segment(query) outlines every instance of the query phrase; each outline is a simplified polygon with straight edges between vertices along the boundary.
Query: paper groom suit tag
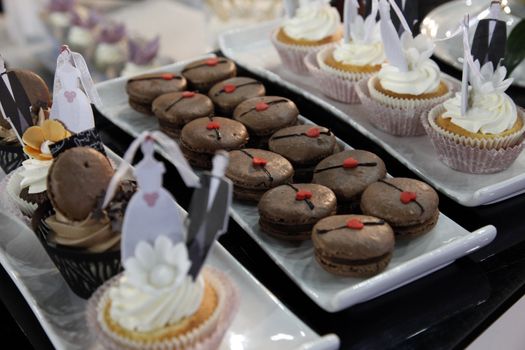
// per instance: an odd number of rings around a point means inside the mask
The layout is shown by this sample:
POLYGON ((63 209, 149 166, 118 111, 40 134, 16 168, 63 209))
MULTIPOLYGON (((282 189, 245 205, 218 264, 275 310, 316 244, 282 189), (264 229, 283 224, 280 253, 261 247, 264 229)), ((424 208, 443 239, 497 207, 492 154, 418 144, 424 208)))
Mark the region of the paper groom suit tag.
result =
POLYGON ((500 2, 493 2, 490 5, 488 17, 479 21, 473 38, 471 52, 475 60, 479 61, 481 66, 490 61, 493 63, 493 67, 496 68, 504 57, 507 37, 506 27, 506 23, 499 19, 501 8, 500 2))
POLYGON ((198 276, 213 243, 219 236, 227 231, 229 219, 229 209, 231 205, 232 197, 232 182, 223 176, 228 163, 228 154, 225 152, 218 151, 213 160, 213 168, 212 173, 204 173, 201 177, 201 187, 195 190, 190 204, 189 213, 189 222, 187 243, 189 255, 192 262, 189 273, 194 279, 198 276))

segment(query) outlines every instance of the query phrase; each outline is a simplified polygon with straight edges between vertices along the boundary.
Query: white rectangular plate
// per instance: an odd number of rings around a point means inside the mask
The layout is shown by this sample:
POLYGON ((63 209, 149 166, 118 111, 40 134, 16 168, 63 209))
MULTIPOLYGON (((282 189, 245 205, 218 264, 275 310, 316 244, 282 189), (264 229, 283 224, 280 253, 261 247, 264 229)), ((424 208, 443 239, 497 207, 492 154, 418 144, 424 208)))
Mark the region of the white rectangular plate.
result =
POLYGON ((313 78, 306 75, 302 76, 297 75, 282 66, 279 57, 270 40, 271 33, 278 25, 278 21, 274 21, 252 27, 228 31, 220 36, 219 41, 222 52, 228 57, 236 61, 239 65, 252 72, 288 88, 312 101, 331 112, 339 118, 351 125, 361 133, 384 148, 388 152, 406 166, 450 198, 465 206, 476 206, 496 202, 525 192, 525 151, 507 170, 494 174, 477 175, 458 172, 448 167, 438 160, 437 154, 426 136, 412 137, 396 137, 383 132, 373 127, 366 117, 367 113, 361 105, 350 105, 336 101, 324 96, 313 78))
MULTIPOLYGON (((85 309, 86 301, 78 297, 71 291, 33 232, 25 223, 8 213, 4 181, 0 183, 0 258, 0 262, 19 289, 56 349, 79 350, 102 350, 88 330, 85 319, 85 309)), ((206 263, 217 268, 230 276, 239 290, 241 301, 239 310, 219 349, 263 349, 331 350, 339 348, 339 338, 332 334, 321 337, 299 319, 245 269, 220 244, 216 242, 206 263)), ((116 155, 109 153, 110 157, 118 164, 119 159, 116 155)))
MULTIPOLYGON (((299 245, 287 244, 265 236, 259 229, 257 207, 234 201, 232 207, 232 216, 284 271, 299 285, 302 290, 320 306, 330 312, 335 312, 356 304, 373 298, 428 274, 489 243, 495 238, 496 230, 492 225, 473 232, 469 232, 441 213, 436 227, 429 233, 413 241, 398 243, 391 263, 384 272, 372 278, 366 279, 344 278, 332 275, 321 269, 313 259, 313 250, 311 242, 305 242, 299 245)), ((96 85, 104 105, 100 111, 108 119, 135 137, 145 130, 158 130, 158 123, 156 118, 141 114, 130 108, 125 90, 126 79, 116 79, 96 85)), ((162 68, 167 71, 177 72, 185 65, 182 63, 162 68)))

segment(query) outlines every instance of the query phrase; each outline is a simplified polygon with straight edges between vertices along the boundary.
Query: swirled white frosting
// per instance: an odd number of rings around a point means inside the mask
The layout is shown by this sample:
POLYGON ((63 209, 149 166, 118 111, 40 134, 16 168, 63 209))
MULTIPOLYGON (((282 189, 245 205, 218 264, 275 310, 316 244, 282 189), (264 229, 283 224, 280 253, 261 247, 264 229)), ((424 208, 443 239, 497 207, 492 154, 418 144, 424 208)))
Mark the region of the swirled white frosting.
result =
POLYGON ((335 34, 339 29, 341 25, 341 21, 340 16, 336 8, 332 7, 326 3, 312 3, 299 7, 294 17, 287 20, 283 23, 283 29, 286 35, 293 39, 300 40, 318 41, 335 34))
POLYGON ((124 52, 119 44, 99 43, 95 52, 95 61, 99 64, 104 65, 108 65, 120 63, 125 61, 126 57, 124 52))
POLYGON ((153 246, 143 241, 136 246, 135 256, 127 259, 124 264, 125 272, 119 283, 110 289, 109 294, 111 301, 110 316, 121 326, 129 330, 147 332, 174 324, 196 312, 200 306, 204 291, 204 282, 201 276, 194 283, 193 278, 187 275, 191 264, 188 258, 188 254, 184 243, 172 244, 171 240, 164 236, 159 236, 153 246))
POLYGON ((439 86, 441 78, 439 68, 435 62, 429 59, 406 72, 404 72, 395 66, 385 63, 381 69, 377 76, 382 87, 390 91, 400 94, 405 94, 418 95, 435 92, 439 86))
POLYGON ((500 93, 482 94, 471 94, 471 101, 472 105, 467 111, 466 115, 461 116, 461 94, 456 92, 456 96, 444 102, 444 106, 446 110, 443 116, 451 118, 451 122, 473 133, 480 132, 484 134, 497 134, 503 132, 512 128, 516 122, 517 118, 517 110, 515 104, 507 94, 499 92, 500 93))
POLYGON ((90 29, 85 28, 78 26, 73 26, 70 30, 68 36, 68 42, 72 45, 83 47, 88 47, 94 43, 94 38, 93 34, 90 29))
POLYGON ((64 28, 69 26, 71 22, 71 15, 67 12, 53 12, 49 14, 48 19, 49 23, 54 27, 59 28, 64 28))
POLYGON ((47 190, 47 176, 53 160, 45 160, 29 159, 22 162, 22 166, 23 168, 20 173, 22 178, 21 183, 21 188, 29 187, 28 191, 30 194, 39 193, 43 192, 47 190))
POLYGON ((385 57, 382 42, 377 42, 370 44, 363 44, 350 42, 346 44, 342 43, 335 48, 333 52, 333 57, 336 61, 344 64, 360 66, 371 65, 377 65, 381 64, 385 61, 385 57))

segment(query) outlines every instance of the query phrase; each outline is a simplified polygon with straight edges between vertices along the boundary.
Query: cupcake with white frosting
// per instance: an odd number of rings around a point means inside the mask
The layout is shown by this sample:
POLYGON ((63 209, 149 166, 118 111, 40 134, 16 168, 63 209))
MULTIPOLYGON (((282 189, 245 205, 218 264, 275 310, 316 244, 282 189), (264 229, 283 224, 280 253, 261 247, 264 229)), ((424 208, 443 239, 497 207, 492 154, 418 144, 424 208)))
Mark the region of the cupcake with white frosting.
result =
POLYGON ((512 78, 505 80, 506 68, 501 66, 494 70, 492 63, 488 62, 480 68, 479 62, 475 61, 470 80, 471 85, 468 91, 467 108, 462 113, 462 94, 458 92, 454 97, 435 107, 423 118, 423 122, 440 159, 449 166, 458 170, 471 173, 491 173, 504 170, 516 159, 523 147, 522 141, 525 130, 525 115, 505 92, 512 82, 512 78))
POLYGON ((97 46, 94 53, 94 59, 95 65, 99 71, 104 72, 109 77, 115 77, 119 75, 125 64, 127 57, 126 29, 124 24, 110 22, 102 25, 98 39, 97 46))
POLYGON ((63 42, 66 38, 71 25, 73 16, 72 13, 75 9, 79 7, 77 4, 78 0, 51 0, 42 15, 44 22, 57 42, 63 42))
POLYGON ((71 50, 80 53, 88 59, 92 56, 96 40, 96 29, 101 18, 98 12, 94 10, 85 11, 79 10, 75 10, 72 14, 72 25, 69 31, 67 41, 71 50))
MULTIPOLYGON (((345 18, 344 26, 348 27, 344 39, 335 46, 326 47, 316 53, 310 53, 305 59, 305 64, 311 74, 317 78, 321 89, 328 96, 339 101, 350 103, 359 103, 359 99, 353 85, 360 80, 369 78, 380 70, 386 59, 379 31, 379 25, 376 21, 377 11, 377 1, 374 1, 373 12, 365 19, 357 14, 357 7, 353 18, 345 18)), ((351 6, 352 2, 346 2, 344 6, 351 6)))
POLYGON ((325 47, 336 43, 342 36, 342 31, 340 15, 336 8, 329 5, 328 1, 322 0, 314 1, 301 1, 301 5, 297 10, 293 17, 285 19, 281 26, 272 34, 272 41, 281 59, 284 66, 297 73, 306 73, 307 69, 303 61, 306 55, 312 52, 316 52, 325 47))

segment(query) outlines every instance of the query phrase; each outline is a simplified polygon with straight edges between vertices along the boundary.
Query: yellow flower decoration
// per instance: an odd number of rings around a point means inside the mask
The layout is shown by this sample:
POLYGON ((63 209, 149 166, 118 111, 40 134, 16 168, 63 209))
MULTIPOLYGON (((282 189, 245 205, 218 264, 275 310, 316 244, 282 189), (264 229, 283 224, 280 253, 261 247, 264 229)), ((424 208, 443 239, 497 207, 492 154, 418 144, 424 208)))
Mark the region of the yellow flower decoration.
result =
POLYGON ((66 130, 64 126, 59 122, 55 120, 46 120, 39 126, 30 126, 24 133, 22 139, 24 143, 23 151, 32 158, 40 160, 52 160, 52 154, 43 153, 40 148, 45 141, 53 142, 51 143, 57 142, 71 136, 70 132, 66 130))

